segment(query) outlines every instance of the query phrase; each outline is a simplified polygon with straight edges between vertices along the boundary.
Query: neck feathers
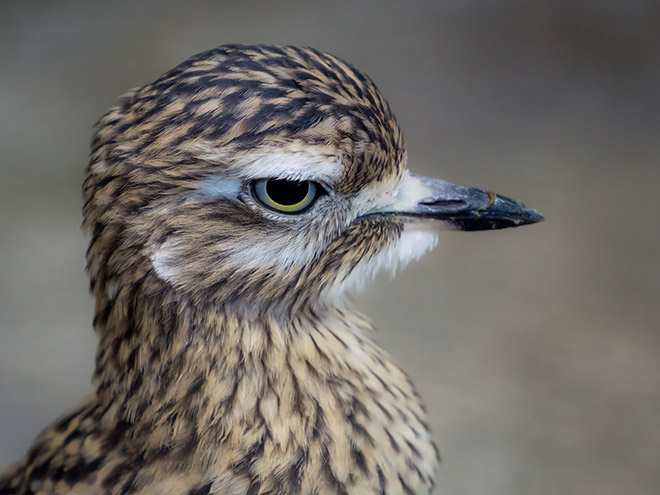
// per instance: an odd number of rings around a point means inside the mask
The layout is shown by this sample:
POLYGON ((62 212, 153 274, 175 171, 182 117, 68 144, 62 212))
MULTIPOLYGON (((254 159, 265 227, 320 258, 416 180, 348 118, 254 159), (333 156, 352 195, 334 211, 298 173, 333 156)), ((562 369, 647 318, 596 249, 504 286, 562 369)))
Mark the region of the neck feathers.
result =
MULTIPOLYGON (((237 425, 252 423, 261 416, 264 426, 263 435, 267 430, 266 423, 277 423, 278 418, 304 417, 308 428, 313 428, 322 387, 334 385, 348 388, 332 399, 345 401, 342 407, 352 407, 351 391, 368 371, 349 363, 348 357, 368 356, 381 361, 386 358, 370 339, 370 324, 354 313, 336 308, 327 308, 321 312, 305 311, 285 319, 265 315, 250 318, 195 304, 175 296, 125 291, 95 321, 101 339, 97 355, 95 379, 99 401, 113 409, 125 427, 131 426, 130 436, 144 440, 144 434, 166 444, 176 436, 189 437, 190 443, 199 443, 201 438, 223 438, 229 431, 237 432, 237 425)), ((277 437, 286 439, 290 436, 319 435, 298 429, 277 437)))
POLYGON ((104 413, 99 426, 113 442, 134 459, 217 475, 228 472, 254 480, 268 493, 313 493, 318 486, 333 486, 333 493, 370 493, 401 482, 397 474, 414 468, 413 479, 406 487, 431 487, 436 458, 420 400, 410 380, 370 338, 371 326, 358 315, 335 307, 319 312, 306 311, 282 320, 272 316, 245 318, 167 295, 128 291, 118 297, 104 318, 96 318, 101 341, 97 357, 97 396, 104 413))

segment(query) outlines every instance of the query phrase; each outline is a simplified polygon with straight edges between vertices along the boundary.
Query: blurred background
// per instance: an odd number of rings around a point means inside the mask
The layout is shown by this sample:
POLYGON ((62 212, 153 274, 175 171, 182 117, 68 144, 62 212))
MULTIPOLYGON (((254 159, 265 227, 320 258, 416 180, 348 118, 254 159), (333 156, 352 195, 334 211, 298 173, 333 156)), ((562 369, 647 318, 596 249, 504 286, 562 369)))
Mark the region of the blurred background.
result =
POLYGON ((85 236, 79 231, 82 181, 92 124, 126 89, 146 83, 194 53, 228 42, 312 45, 355 63, 375 80, 392 105, 406 136, 410 166, 414 171, 511 195, 544 212, 543 224, 509 231, 443 234, 438 249, 391 281, 383 275, 355 299, 378 325, 380 342, 413 377, 428 405, 432 427, 444 459, 438 477, 438 494, 660 494, 660 34, 660 4, 657 0, 524 2, 515 0, 375 1, 141 1, 28 1, 0 3, 0 466, 19 459, 42 428, 93 390, 90 383, 96 339, 91 329, 92 309, 84 268, 85 236))

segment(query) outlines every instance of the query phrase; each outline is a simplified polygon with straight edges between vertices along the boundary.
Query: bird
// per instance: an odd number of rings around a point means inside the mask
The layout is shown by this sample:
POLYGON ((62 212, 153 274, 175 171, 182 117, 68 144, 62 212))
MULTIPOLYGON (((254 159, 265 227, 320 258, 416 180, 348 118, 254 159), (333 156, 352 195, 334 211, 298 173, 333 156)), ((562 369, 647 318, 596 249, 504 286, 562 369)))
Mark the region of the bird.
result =
POLYGON ((25 457, 0 478, 0 494, 189 495, 411 495, 431 493, 440 456, 429 431, 425 406, 410 378, 376 342, 372 324, 344 297, 380 271, 400 268, 435 247, 439 230, 489 230, 531 224, 542 220, 542 214, 502 195, 410 173, 402 133, 389 105, 370 78, 346 61, 309 47, 224 44, 188 59, 153 82, 130 91, 96 123, 83 190, 83 226, 90 238, 86 259, 91 291, 95 299, 93 326, 98 337, 92 396, 43 431, 25 457))

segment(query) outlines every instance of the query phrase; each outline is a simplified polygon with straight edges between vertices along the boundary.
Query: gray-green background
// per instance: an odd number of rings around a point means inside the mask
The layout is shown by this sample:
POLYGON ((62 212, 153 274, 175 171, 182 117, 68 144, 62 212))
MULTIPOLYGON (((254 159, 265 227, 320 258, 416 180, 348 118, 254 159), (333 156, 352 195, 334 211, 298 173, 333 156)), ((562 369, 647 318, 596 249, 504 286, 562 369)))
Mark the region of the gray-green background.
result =
POLYGON ((443 455, 438 494, 660 494, 660 40, 660 4, 657 0, 585 1, 446 0, 442 1, 225 1, 125 1, 0 1, 0 466, 20 458, 40 429, 89 393, 95 338, 91 329, 92 305, 84 272, 85 237, 79 232, 82 179, 92 124, 124 90, 150 81, 190 55, 228 41, 311 45, 354 62, 376 81, 396 112, 406 136, 412 170, 465 184, 485 187, 523 200, 547 215, 546 223, 497 233, 443 233, 438 249, 391 281, 383 275, 356 299, 380 328, 380 341, 412 375, 426 399, 434 433, 443 455))

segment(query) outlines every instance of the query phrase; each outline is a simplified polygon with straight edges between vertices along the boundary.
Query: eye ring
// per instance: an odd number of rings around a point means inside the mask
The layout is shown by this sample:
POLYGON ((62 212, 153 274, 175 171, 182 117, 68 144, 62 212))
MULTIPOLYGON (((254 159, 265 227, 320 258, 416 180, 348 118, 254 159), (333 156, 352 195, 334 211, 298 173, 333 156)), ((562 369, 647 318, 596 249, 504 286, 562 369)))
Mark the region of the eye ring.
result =
POLYGON ((314 182, 310 181, 298 181, 283 179, 274 179, 260 179, 253 182, 252 187, 253 194, 257 200, 265 206, 277 212, 289 214, 299 214, 309 209, 319 196, 323 189, 314 182))

